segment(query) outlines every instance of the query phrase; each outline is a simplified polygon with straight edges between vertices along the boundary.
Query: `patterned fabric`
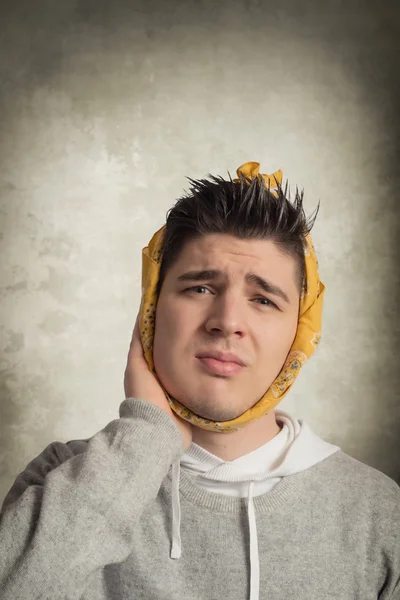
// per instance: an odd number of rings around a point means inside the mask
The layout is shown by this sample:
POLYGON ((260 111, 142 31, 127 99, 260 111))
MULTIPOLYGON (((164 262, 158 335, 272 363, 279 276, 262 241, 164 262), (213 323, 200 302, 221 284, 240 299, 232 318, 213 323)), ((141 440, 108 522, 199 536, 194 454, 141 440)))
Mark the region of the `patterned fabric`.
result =
MULTIPOLYGON (((237 431, 250 422, 267 414, 280 402, 289 391, 302 367, 312 355, 320 342, 323 298, 325 287, 319 277, 318 262, 311 237, 307 235, 305 239, 305 280, 301 294, 298 326, 295 338, 284 365, 281 371, 264 395, 255 405, 237 418, 227 421, 212 421, 195 414, 169 395, 155 373, 152 349, 155 325, 155 316, 157 300, 156 291, 160 266, 165 225, 153 235, 150 242, 142 251, 142 295, 139 316, 140 334, 145 358, 151 371, 156 377, 164 391, 172 410, 178 415, 198 427, 208 430, 226 433, 237 431)), ((259 163, 248 162, 237 169, 238 178, 241 173, 250 179, 259 176, 259 163)), ((282 171, 278 171, 272 175, 262 174, 263 179, 273 194, 282 180, 282 171)))

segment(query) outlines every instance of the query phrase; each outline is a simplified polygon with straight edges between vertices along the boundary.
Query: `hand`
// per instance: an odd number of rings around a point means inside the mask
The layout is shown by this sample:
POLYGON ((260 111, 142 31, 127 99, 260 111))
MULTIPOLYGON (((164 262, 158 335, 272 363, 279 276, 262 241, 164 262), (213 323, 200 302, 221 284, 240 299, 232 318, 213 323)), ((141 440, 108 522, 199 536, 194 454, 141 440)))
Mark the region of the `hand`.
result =
POLYGON ((124 377, 124 383, 125 397, 129 398, 133 397, 143 399, 160 408, 170 416, 181 431, 182 439, 185 451, 189 447, 192 441, 192 428, 191 424, 177 416, 171 409, 164 392, 153 373, 149 370, 148 365, 145 359, 140 338, 139 325, 139 314, 136 320, 130 345, 124 377))

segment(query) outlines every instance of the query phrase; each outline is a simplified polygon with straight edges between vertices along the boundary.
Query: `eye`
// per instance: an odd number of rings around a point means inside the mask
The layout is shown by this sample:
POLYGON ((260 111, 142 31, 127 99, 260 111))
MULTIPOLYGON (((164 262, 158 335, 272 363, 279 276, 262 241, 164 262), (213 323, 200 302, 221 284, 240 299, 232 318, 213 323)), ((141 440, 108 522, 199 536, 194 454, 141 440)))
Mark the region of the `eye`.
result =
POLYGON ((264 301, 268 304, 262 304, 262 306, 276 308, 278 307, 272 302, 269 299, 262 297, 254 299, 257 301, 264 301))
POLYGON ((208 291, 210 291, 205 286, 197 285, 199 286, 195 286, 185 289, 185 291, 192 291, 200 289, 204 289, 208 291))

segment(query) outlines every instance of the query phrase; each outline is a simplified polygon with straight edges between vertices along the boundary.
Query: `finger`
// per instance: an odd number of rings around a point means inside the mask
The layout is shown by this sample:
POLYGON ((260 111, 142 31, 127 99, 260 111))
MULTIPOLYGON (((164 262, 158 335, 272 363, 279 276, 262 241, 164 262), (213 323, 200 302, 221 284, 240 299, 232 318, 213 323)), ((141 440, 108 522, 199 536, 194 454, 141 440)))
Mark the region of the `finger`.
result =
POLYGON ((138 313, 136 320, 131 340, 130 347, 130 352, 134 354, 135 355, 141 355, 142 353, 142 347, 140 335, 139 322, 139 315, 138 313))
POLYGON ((131 341, 136 337, 140 337, 139 332, 139 313, 136 318, 135 324, 133 329, 132 332, 131 341))
POLYGON ((135 330, 137 335, 139 336, 139 322, 140 314, 138 313, 135 324, 135 326, 134 330, 135 330))

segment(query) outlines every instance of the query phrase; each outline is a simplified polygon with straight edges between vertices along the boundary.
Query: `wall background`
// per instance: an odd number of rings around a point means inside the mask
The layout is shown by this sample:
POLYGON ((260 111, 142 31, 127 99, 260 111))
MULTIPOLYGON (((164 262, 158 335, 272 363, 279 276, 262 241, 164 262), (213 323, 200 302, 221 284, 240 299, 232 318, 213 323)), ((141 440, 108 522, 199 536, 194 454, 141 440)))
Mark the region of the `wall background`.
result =
POLYGON ((399 126, 400 76, 397 59, 400 32, 398 3, 348 0, 270 2, 261 0, 143 2, 92 0, 59 2, 15 0, 2 8, 0 119, 0 497, 1 501, 20 470, 50 442, 89 437, 119 415, 127 353, 140 299, 141 249, 165 220, 166 212, 187 185, 186 176, 226 175, 248 160, 261 161, 263 173, 282 168, 291 185, 305 188, 305 206, 310 213, 321 199, 321 208, 313 233, 326 293, 323 336, 320 348, 301 374, 292 392, 278 407, 306 420, 321 437, 338 445, 349 454, 400 481, 399 316, 400 281, 399 126))

